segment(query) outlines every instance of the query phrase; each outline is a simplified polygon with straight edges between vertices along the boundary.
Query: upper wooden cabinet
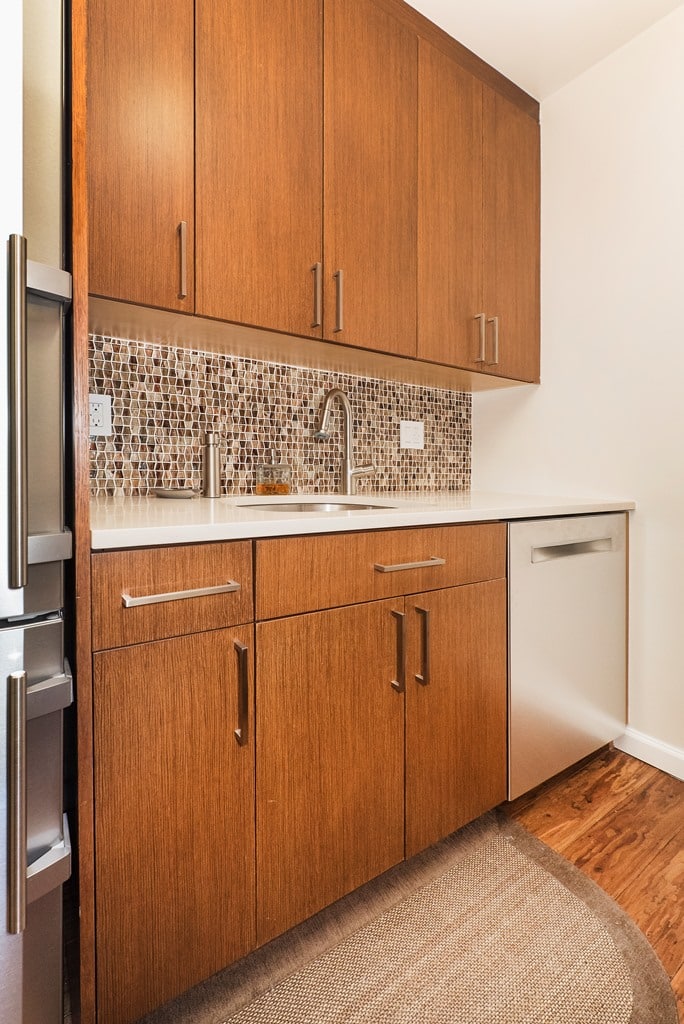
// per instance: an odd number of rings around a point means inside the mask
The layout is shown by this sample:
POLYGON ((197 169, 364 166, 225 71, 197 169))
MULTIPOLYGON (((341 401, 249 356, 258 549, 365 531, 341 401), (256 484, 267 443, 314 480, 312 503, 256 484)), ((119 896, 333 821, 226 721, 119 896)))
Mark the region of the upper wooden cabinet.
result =
POLYGON ((322 0, 242 0, 228 4, 198 0, 196 49, 197 308, 200 314, 320 338, 322 320, 316 309, 316 289, 322 286, 322 0))
POLYGON ((194 310, 194 16, 192 0, 88 0, 88 98, 87 103, 89 230, 89 288, 92 293, 141 304, 188 311, 194 310))
POLYGON ((520 380, 538 382, 540 374, 540 144, 539 125, 516 106, 488 87, 483 86, 484 218, 484 311, 487 317, 487 341, 484 369, 489 373, 520 380))
POLYGON ((539 379, 539 130, 533 102, 409 9, 394 0, 244 0, 230 2, 90 0, 88 117, 91 291, 95 294, 432 362, 520 380, 539 379))
POLYGON ((416 227, 417 35, 370 0, 325 0, 324 269, 324 337, 348 344, 404 355, 416 356, 416 227))
POLYGON ((539 126, 528 114, 476 78, 443 53, 421 39, 419 53, 418 266, 418 357, 520 380, 539 380, 539 126))

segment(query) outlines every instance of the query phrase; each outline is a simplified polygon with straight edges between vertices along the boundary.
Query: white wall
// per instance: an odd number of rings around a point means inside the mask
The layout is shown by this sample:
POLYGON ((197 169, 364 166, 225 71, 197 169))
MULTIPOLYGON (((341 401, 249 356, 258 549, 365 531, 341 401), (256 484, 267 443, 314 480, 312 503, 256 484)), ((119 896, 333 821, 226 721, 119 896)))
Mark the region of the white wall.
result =
POLYGON ((631 523, 630 728, 644 734, 644 758, 657 764, 657 749, 684 763, 684 10, 680 8, 542 103, 542 385, 476 395, 473 402, 473 487, 534 493, 594 495, 634 498, 638 506, 631 523))

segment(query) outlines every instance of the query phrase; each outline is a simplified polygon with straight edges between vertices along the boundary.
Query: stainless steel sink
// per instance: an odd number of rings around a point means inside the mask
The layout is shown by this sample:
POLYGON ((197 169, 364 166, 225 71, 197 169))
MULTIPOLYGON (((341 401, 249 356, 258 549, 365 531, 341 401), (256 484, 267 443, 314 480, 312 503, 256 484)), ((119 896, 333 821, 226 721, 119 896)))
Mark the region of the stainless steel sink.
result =
POLYGON ((370 504, 355 502, 325 502, 303 501, 301 502, 240 504, 238 508, 246 508, 269 512, 285 513, 290 512, 308 512, 312 513, 331 512, 340 512, 379 509, 390 509, 394 506, 370 504))

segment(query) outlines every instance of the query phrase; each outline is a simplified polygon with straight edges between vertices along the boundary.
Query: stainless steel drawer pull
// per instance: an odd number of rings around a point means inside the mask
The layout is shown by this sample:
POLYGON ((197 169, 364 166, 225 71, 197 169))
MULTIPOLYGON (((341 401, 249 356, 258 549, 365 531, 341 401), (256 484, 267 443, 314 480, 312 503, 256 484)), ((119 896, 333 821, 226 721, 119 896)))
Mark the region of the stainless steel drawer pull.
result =
POLYGON ((238 660, 238 727, 233 732, 239 745, 245 745, 248 740, 248 691, 249 683, 248 660, 248 647, 238 641, 233 641, 238 660))
POLYGON ((335 333, 344 331, 344 287, 343 270, 339 269, 332 275, 336 282, 336 321, 334 329, 335 333))
POLYGON ((493 324, 493 334, 494 338, 493 345, 493 358, 486 365, 497 365, 499 361, 499 316, 493 316, 495 317, 489 318, 487 322, 493 324))
POLYGON ((487 320, 485 312, 475 315, 475 319, 479 321, 479 354, 475 361, 481 363, 485 363, 486 359, 486 326, 487 320))
POLYGON ((422 672, 414 674, 416 679, 422 685, 427 686, 430 681, 430 611, 416 606, 415 610, 422 618, 422 672))
POLYGON ((608 552, 613 550, 613 537, 605 537, 591 540, 579 541, 531 548, 531 561, 534 563, 553 560, 583 554, 602 552, 608 552))
POLYGON ((392 610, 391 614, 396 619, 397 625, 397 644, 396 648, 397 670, 397 679, 391 681, 391 686, 399 693, 405 692, 405 613, 392 610))
POLYGON ((185 299, 187 296, 187 222, 181 221, 178 226, 178 231, 180 243, 180 286, 178 294, 178 299, 185 299))
POLYGON ((322 314, 322 266, 321 262, 317 262, 312 265, 310 269, 314 276, 314 294, 312 329, 321 326, 322 314))
POLYGON ((193 598, 215 595, 225 593, 233 593, 241 590, 241 585, 234 581, 230 581, 226 584, 217 586, 192 589, 181 591, 135 597, 127 593, 121 593, 122 603, 125 608, 130 608, 193 598))
POLYGON ((28 572, 28 513, 27 420, 27 361, 26 238, 14 234, 9 237, 8 256, 9 424, 9 530, 10 536, 9 559, 9 589, 21 589, 27 586, 28 572))
POLYGON ((378 563, 374 564, 374 571, 384 573, 402 571, 438 566, 446 564, 446 559, 434 556, 427 560, 408 563, 402 563, 390 565, 384 565, 378 563))
POLYGON ((18 934, 24 931, 26 924, 27 874, 27 809, 26 786, 26 693, 27 675, 25 671, 11 673, 7 679, 7 826, 8 830, 7 855, 7 931, 11 934, 18 934))

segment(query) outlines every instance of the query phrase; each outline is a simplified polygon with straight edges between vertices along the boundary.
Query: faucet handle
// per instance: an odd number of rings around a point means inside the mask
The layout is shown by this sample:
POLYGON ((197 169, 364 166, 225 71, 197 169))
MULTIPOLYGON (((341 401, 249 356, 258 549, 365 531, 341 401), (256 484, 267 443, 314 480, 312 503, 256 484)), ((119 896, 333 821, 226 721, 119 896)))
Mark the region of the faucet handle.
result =
POLYGON ((353 477, 369 475, 376 472, 377 467, 373 464, 368 464, 352 468, 351 473, 353 477))

